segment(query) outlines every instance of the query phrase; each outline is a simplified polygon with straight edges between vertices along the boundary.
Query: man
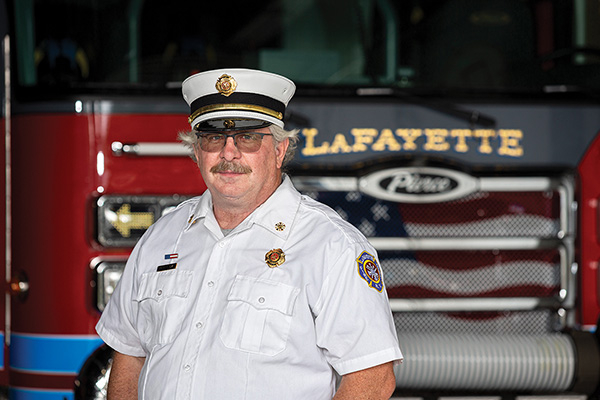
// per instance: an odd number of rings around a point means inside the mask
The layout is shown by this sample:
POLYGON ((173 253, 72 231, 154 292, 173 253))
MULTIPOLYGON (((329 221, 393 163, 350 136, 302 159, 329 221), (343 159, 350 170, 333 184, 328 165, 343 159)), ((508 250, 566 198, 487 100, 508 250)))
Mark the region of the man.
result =
POLYGON ((363 235, 329 208, 298 193, 281 169, 294 150, 297 131, 284 131, 283 114, 295 90, 294 84, 284 77, 260 71, 233 69, 210 71, 194 75, 183 82, 183 96, 191 108, 190 121, 193 133, 180 135, 193 149, 195 158, 208 189, 202 196, 187 201, 155 223, 138 242, 130 257, 121 280, 97 326, 98 333, 115 352, 109 386, 109 399, 311 399, 389 399, 395 387, 393 363, 402 359, 376 254, 363 235))

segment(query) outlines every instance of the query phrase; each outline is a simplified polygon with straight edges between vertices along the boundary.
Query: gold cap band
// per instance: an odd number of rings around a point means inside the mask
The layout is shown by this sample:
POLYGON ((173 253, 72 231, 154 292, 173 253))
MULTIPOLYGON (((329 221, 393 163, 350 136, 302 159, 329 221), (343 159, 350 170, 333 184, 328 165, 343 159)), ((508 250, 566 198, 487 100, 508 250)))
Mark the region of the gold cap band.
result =
POLYGON ((209 112, 231 110, 252 111, 262 113, 280 120, 284 119, 283 118, 283 114, 281 113, 265 107, 255 105, 243 104, 215 104, 202 107, 198 109, 192 114, 188 118, 189 123, 192 123, 194 119, 203 114, 209 112))

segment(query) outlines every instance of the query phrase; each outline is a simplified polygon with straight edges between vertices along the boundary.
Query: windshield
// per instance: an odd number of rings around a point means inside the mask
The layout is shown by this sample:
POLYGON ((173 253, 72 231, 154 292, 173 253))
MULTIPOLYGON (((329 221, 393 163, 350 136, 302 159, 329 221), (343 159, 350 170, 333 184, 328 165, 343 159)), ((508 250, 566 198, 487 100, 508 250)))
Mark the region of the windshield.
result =
POLYGON ((281 0, 225 3, 216 1, 148 0, 16 0, 12 2, 18 84, 24 87, 59 88, 83 92, 96 89, 178 88, 181 81, 194 72, 223 67, 256 68, 285 75, 304 87, 328 88, 341 86, 396 87, 407 91, 441 93, 535 93, 600 89, 600 2, 596 0, 446 0, 281 0))

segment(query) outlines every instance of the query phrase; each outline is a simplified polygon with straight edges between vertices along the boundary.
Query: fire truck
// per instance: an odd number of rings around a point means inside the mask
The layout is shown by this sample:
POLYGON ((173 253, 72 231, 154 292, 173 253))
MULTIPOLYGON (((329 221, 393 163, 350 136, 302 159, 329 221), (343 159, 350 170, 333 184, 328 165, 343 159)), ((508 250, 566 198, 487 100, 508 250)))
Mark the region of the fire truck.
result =
POLYGON ((300 129, 297 153, 287 170, 299 191, 329 205, 362 232, 377 249, 405 362, 396 367, 397 397, 426 399, 479 397, 494 399, 597 398, 600 381, 600 346, 598 341, 600 233, 600 4, 593 0, 267 0, 260 2, 208 2, 140 0, 0 0, 0 32, 2 36, 2 156, 6 167, 0 189, 5 208, 1 252, 5 267, 0 308, 0 398, 23 400, 105 399, 112 354, 93 329, 118 281, 130 251, 149 225, 183 201, 207 190, 187 150, 176 140, 178 132, 188 130, 188 110, 181 96, 181 80, 196 72, 217 68, 246 67, 279 73, 296 81, 298 89, 286 116, 286 127, 300 129))

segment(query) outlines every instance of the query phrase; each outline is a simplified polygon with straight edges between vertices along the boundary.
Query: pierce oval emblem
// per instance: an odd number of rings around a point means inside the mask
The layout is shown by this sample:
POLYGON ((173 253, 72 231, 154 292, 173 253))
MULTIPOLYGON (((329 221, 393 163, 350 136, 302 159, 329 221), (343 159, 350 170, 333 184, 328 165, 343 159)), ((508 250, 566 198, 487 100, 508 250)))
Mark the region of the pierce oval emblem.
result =
POLYGON ((237 86, 237 82, 231 75, 224 74, 218 78, 215 86, 218 92, 224 96, 228 96, 232 94, 236 90, 237 86))
POLYGON ((478 187, 478 179, 466 174, 457 171, 438 168, 423 168, 411 167, 409 168, 397 168, 378 171, 359 179, 359 187, 361 191, 374 197, 391 201, 411 203, 425 203, 449 201, 463 197, 476 191, 478 187))

